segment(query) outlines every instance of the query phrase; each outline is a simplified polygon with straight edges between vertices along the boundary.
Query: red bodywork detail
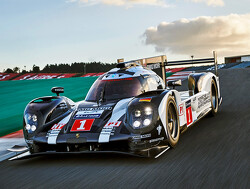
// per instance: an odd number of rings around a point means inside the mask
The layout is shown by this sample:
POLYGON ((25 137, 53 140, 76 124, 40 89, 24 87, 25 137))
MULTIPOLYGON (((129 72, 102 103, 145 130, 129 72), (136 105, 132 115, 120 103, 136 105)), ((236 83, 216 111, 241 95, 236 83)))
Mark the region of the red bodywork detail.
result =
POLYGON ((182 116, 183 114, 183 104, 179 105, 179 116, 182 116))
POLYGON ((187 127, 188 126, 193 122, 192 114, 192 111, 191 106, 187 108, 186 111, 187 127))
POLYGON ((113 122, 109 122, 103 127, 119 127, 122 122, 123 121, 117 121, 113 122))
POLYGON ((60 123, 62 124, 59 123, 57 124, 56 124, 50 129, 53 130, 61 130, 65 124, 60 123))
POLYGON ((71 131, 90 131, 92 126, 95 119, 83 119, 79 120, 75 120, 75 121, 71 129, 71 131))

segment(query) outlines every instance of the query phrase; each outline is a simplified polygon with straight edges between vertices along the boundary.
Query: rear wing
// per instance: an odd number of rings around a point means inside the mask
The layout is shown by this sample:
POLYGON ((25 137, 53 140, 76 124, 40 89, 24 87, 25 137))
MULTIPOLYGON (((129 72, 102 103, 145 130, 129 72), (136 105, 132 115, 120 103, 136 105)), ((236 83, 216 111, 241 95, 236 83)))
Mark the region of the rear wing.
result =
MULTIPOLYGON (((213 51, 213 56, 212 58, 196 59, 189 60, 173 61, 169 61, 168 63, 166 55, 162 55, 153 57, 145 58, 136 60, 128 61, 131 62, 136 62, 140 64, 145 67, 147 67, 156 72, 163 80, 166 85, 166 66, 180 66, 180 65, 185 67, 187 65, 205 65, 213 63, 215 67, 215 73, 218 77, 218 70, 217 63, 218 65, 217 59, 217 55, 216 51, 213 51)), ((122 59, 117 59, 118 63, 124 62, 124 60, 122 59)))
POLYGON ((215 67, 215 73, 218 77, 218 69, 217 52, 215 51, 213 51, 213 58, 196 59, 188 60, 175 61, 165 62, 165 66, 172 66, 185 65, 183 66, 188 65, 204 65, 213 63, 215 67))

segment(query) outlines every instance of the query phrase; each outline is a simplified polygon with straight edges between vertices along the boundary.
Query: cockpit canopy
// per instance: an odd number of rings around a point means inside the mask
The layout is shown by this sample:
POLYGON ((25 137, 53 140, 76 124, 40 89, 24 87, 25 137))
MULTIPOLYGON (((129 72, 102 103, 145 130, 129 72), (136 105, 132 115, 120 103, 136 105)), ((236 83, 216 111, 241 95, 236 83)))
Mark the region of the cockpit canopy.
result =
POLYGON ((127 98, 134 97, 139 95, 145 92, 159 89, 163 89, 165 87, 163 82, 161 78, 159 76, 155 75, 146 75, 148 76, 143 76, 133 77, 118 79, 101 79, 104 77, 101 77, 94 82, 87 95, 85 100, 88 101, 109 101, 127 98))

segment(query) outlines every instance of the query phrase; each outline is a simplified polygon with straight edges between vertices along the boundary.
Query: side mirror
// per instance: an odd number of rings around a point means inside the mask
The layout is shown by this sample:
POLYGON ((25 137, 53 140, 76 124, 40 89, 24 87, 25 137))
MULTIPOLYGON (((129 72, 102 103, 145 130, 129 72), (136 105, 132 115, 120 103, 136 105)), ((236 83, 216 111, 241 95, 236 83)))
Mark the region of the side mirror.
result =
POLYGON ((182 85, 182 81, 180 80, 171 80, 173 81, 168 81, 167 84, 168 86, 172 86, 173 88, 174 90, 175 88, 175 86, 181 86, 182 85))
POLYGON ((62 87, 53 87, 51 90, 52 93, 56 93, 57 95, 58 97, 60 93, 64 93, 64 88, 62 87))

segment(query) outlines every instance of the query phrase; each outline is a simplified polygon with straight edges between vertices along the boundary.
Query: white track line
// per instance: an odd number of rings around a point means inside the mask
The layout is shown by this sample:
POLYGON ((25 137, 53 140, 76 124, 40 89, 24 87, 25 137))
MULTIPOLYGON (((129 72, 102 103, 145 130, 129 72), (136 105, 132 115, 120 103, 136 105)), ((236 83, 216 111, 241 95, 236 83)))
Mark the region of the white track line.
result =
POLYGON ((169 147, 168 147, 160 153, 156 156, 155 155, 155 159, 162 155, 164 153, 169 149, 171 148, 169 147))

